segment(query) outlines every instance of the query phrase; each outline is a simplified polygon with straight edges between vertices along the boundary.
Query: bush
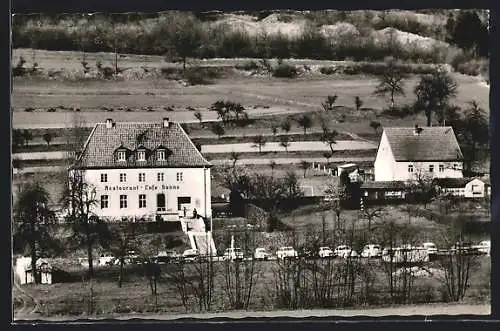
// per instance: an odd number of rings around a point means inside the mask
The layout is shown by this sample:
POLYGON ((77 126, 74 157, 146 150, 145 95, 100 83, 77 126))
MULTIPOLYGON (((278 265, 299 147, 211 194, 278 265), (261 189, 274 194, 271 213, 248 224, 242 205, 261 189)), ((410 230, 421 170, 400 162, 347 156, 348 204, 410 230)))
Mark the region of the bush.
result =
POLYGON ((296 68, 295 66, 284 63, 283 63, 273 70, 273 75, 274 77, 283 78, 293 78, 297 77, 298 73, 296 68))
POLYGON ((328 67, 324 66, 319 69, 322 74, 328 75, 335 74, 337 72, 337 68, 334 66, 330 66, 328 67))
POLYGON ((237 69, 249 71, 253 70, 257 70, 259 69, 259 65, 254 61, 248 61, 243 64, 239 64, 235 65, 236 70, 237 69))

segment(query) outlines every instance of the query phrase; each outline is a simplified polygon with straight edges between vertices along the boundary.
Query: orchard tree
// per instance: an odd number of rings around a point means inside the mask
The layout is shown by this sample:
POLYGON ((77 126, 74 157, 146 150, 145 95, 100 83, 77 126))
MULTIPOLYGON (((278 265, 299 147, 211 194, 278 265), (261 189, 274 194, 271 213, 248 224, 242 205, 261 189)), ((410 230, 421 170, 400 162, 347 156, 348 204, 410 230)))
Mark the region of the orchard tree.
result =
POLYGON ((33 138, 33 137, 32 133, 28 130, 23 130, 22 136, 23 136, 25 144, 26 142, 26 147, 29 144, 29 140, 30 142, 33 138))
POLYGON ((273 160, 272 159, 269 163, 270 168, 271 168, 272 174, 274 177, 274 171, 277 165, 277 163, 273 160))
POLYGON ((288 152, 288 148, 290 145, 290 139, 288 135, 283 135, 279 137, 280 141, 280 146, 284 147, 287 154, 288 152))
POLYGON ((281 125, 281 129, 287 133, 291 130, 291 124, 289 120, 288 119, 284 121, 281 125))
POLYGON ((332 156, 334 153, 333 144, 334 146, 337 142, 337 140, 338 132, 335 130, 329 130, 328 128, 324 127, 323 130, 322 140, 327 144, 328 144, 331 151, 332 156))
POLYGON ((302 127, 304 131, 304 135, 306 135, 306 130, 311 127, 313 123, 311 118, 309 115, 303 114, 297 121, 297 123, 302 127))
POLYGON ((432 117, 433 111, 439 118, 444 119, 444 112, 448 104, 449 99, 453 98, 457 92, 457 84, 451 76, 442 68, 438 67, 432 74, 424 75, 421 78, 418 84, 415 88, 415 92, 417 99, 415 106, 416 110, 423 110, 427 119, 427 126, 432 126, 432 117))
POLYGON ((337 95, 328 95, 324 103, 322 103, 322 106, 325 111, 325 112, 329 112, 333 110, 334 109, 334 105, 338 97, 337 95))
POLYGON ((378 133, 378 129, 381 127, 381 123, 377 121, 372 121, 370 122, 370 126, 375 132, 376 135, 378 133))
POLYGON ((391 109, 395 109, 395 96, 405 96, 404 85, 404 81, 408 76, 398 68, 397 68, 393 62, 389 62, 385 71, 378 79, 379 83, 376 88, 374 92, 375 95, 384 97, 389 95, 390 99, 390 105, 391 109))
POLYGON ((219 122, 216 122, 212 124, 211 129, 213 133, 217 135, 220 140, 221 136, 225 134, 225 130, 223 124, 219 122))
POLYGON ((306 174, 308 169, 309 169, 310 165, 311 164, 307 161, 306 160, 302 160, 300 163, 300 167, 303 171, 303 177, 306 178, 306 174))
POLYGON ((356 109, 358 112, 363 105, 363 102, 359 96, 356 96, 354 99, 356 109))
POLYGON ((323 155, 323 157, 325 157, 327 164, 329 164, 329 160, 332 158, 333 154, 330 152, 325 152, 321 155, 323 155))
POLYGON ((232 164, 233 170, 236 166, 237 161, 240 159, 240 154, 234 151, 231 152, 231 156, 230 158, 232 162, 232 164))
POLYGON ((254 147, 258 147, 259 151, 259 153, 262 153, 262 148, 266 143, 266 141, 263 135, 258 135, 253 138, 254 147))
POLYGON ((201 112, 200 111, 196 111, 194 114, 194 116, 199 122, 201 127, 203 127, 203 117, 201 112))
POLYGON ((49 147, 51 140, 52 142, 52 138, 53 138, 51 134, 49 134, 51 133, 47 131, 43 136, 43 138, 49 147))

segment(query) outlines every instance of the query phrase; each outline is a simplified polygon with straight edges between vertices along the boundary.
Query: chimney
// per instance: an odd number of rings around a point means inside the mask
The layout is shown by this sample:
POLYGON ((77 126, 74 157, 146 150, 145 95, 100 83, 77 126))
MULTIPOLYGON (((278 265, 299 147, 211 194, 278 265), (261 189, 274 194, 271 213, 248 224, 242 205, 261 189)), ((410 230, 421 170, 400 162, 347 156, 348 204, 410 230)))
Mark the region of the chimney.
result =
POLYGON ((111 129, 114 125, 113 120, 111 118, 107 118, 109 119, 106 119, 106 127, 107 129, 111 129))
POLYGON ((163 118, 163 127, 165 128, 169 128, 170 122, 169 123, 169 118, 163 118))

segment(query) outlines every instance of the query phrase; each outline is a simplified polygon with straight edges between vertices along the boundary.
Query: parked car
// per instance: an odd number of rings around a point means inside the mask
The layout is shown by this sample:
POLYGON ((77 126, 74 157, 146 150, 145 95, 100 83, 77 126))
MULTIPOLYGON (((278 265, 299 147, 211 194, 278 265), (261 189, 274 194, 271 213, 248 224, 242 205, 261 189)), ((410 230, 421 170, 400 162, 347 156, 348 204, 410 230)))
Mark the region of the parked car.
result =
POLYGON ((489 240, 485 240, 487 241, 482 241, 477 245, 474 248, 480 253, 490 255, 491 245, 491 241, 489 240))
POLYGON ((199 253, 197 249, 188 249, 183 252, 182 257, 183 261, 187 262, 191 262, 196 261, 199 257, 199 253))
POLYGON ((358 257, 358 253, 350 247, 346 245, 341 245, 334 249, 334 256, 342 258, 357 257, 358 257))
POLYGON ((243 260, 244 258, 244 254, 241 248, 227 248, 224 253, 223 258, 224 260, 229 261, 243 260))
POLYGON ((101 254, 101 255, 98 261, 98 265, 101 266, 106 266, 113 265, 113 264, 116 259, 114 256, 110 255, 101 254))
POLYGON ((368 258, 377 258, 382 256, 382 250, 380 245, 372 244, 368 244, 364 246, 362 251, 361 253, 361 257, 368 258))
POLYGON ((324 246, 325 247, 320 247, 318 251, 318 256, 321 258, 327 258, 334 257, 334 253, 332 249, 328 247, 324 246))
POLYGON ((163 264, 168 263, 177 262, 180 256, 179 255, 176 251, 160 251, 154 258, 155 262, 159 264, 163 264))
POLYGON ((289 246, 283 246, 285 247, 281 247, 277 250, 276 255, 278 259, 295 258, 299 257, 298 256, 298 253, 293 247, 289 246))
POLYGON ((462 254, 469 255, 480 254, 479 250, 470 242, 457 242, 450 248, 450 252, 453 254, 462 254))
POLYGON ((382 252, 382 259, 384 262, 397 263, 416 263, 427 262, 430 260, 428 250, 422 247, 414 247, 410 245, 402 245, 402 246, 390 248, 385 248, 382 252))
POLYGON ((296 252, 298 253, 298 257, 302 257, 308 259, 314 258, 317 257, 314 251, 311 250, 307 248, 303 248, 298 250, 300 251, 296 252))
POLYGON ((268 260, 271 256, 271 254, 264 248, 256 248, 255 251, 254 255, 254 259, 259 260, 268 260))
POLYGON ((422 244, 422 247, 427 250, 428 254, 437 254, 438 250, 435 244, 431 242, 426 242, 422 244))

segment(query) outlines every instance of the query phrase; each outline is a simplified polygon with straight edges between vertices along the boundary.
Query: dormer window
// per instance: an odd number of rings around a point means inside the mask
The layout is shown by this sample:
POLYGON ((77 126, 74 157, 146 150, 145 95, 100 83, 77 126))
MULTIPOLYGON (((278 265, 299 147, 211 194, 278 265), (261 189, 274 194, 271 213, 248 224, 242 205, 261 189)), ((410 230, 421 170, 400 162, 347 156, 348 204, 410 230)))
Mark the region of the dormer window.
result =
POLYGON ((117 154, 117 160, 120 161, 126 161, 126 151, 124 150, 120 151, 118 151, 117 154))
POLYGON ((137 151, 137 160, 140 161, 146 161, 146 151, 144 150, 139 150, 141 151, 137 151))
POLYGON ((166 155, 165 150, 161 149, 163 150, 158 150, 157 153, 157 160, 160 161, 165 161, 166 159, 166 155))

